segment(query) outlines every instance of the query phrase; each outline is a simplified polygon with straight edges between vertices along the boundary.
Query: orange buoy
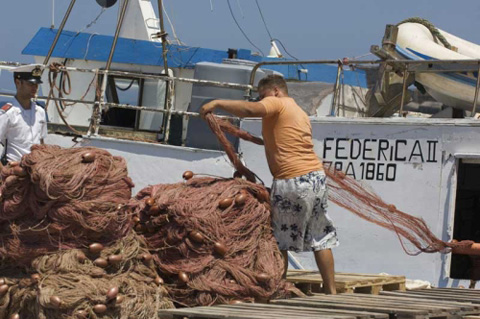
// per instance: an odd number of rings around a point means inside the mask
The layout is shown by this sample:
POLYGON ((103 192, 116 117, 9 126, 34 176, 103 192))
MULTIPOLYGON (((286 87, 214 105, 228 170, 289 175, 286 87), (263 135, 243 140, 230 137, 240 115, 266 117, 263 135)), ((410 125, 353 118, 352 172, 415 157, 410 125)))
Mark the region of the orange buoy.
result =
POLYGON ((115 254, 107 257, 108 263, 113 265, 117 265, 122 262, 123 258, 123 256, 119 254, 115 254))
POLYGON ((118 295, 119 291, 118 287, 113 287, 109 289, 106 295, 107 295, 107 300, 111 300, 116 298, 118 295))
POLYGON ((95 154, 90 152, 88 152, 83 154, 82 155, 82 162, 85 163, 90 163, 94 161, 95 159, 95 154))
POLYGON ((221 256, 225 256, 228 250, 226 246, 222 243, 219 242, 215 242, 214 247, 214 251, 221 256))
POLYGON ((178 274, 178 279, 183 283, 187 283, 189 281, 189 277, 188 276, 185 272, 181 271, 178 274))
POLYGON ((191 171, 185 171, 182 176, 184 180, 188 180, 192 178, 194 175, 195 174, 191 171))
POLYGON ((191 231, 189 234, 189 238, 194 241, 198 243, 203 243, 204 239, 203 235, 200 232, 196 231, 191 231))
POLYGON ((108 266, 108 261, 104 258, 100 258, 102 257, 95 259, 92 263, 98 267, 105 268, 108 266))
POLYGON ((265 273, 258 273, 260 274, 256 274, 255 277, 257 281, 262 283, 266 282, 271 278, 265 273))
POLYGON ((104 248, 105 247, 101 244, 99 243, 94 243, 90 245, 89 246, 89 251, 94 254, 97 254, 101 252, 104 248))
POLYGON ((243 193, 238 194, 240 195, 235 196, 235 197, 234 201, 236 206, 241 206, 245 204, 247 197, 247 195, 243 193))
POLYGON ((55 308, 57 309, 60 308, 63 302, 62 301, 58 296, 51 296, 50 299, 50 305, 51 305, 55 308))
POLYGON ((232 205, 233 201, 233 199, 231 198, 227 198, 223 199, 219 202, 218 207, 221 209, 225 209, 232 205))
POLYGON ((145 199, 145 204, 150 207, 154 205, 155 204, 155 200, 153 198, 149 197, 145 199))
POLYGON ((106 312, 107 310, 107 306, 104 304, 98 304, 93 307, 93 311, 97 314, 102 314, 106 312))
POLYGON ((164 281, 161 277, 157 276, 154 280, 155 284, 158 286, 163 285, 164 283, 164 281))

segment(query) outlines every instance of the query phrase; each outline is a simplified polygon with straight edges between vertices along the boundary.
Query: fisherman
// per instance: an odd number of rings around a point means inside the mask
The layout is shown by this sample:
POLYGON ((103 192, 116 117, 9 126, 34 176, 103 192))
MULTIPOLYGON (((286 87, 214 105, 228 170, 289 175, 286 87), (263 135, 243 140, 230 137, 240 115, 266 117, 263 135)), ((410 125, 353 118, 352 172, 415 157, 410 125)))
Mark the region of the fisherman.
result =
POLYGON ((323 280, 325 294, 336 294, 334 275, 334 260, 331 248, 338 246, 338 241, 335 228, 326 211, 327 203, 327 193, 326 176, 323 170, 322 163, 313 150, 311 125, 307 115, 288 94, 288 89, 285 80, 280 75, 269 75, 261 80, 258 85, 259 102, 250 102, 242 100, 214 100, 204 105, 200 112, 202 117, 216 109, 220 109, 239 117, 262 117, 262 132, 267 160, 269 167, 274 179, 271 191, 272 215, 272 225, 275 236, 284 259, 284 278, 286 278, 288 263, 288 251, 300 252, 305 251, 313 251, 315 259, 323 280))
POLYGON ((11 103, 3 104, 0 109, 0 141, 4 145, 4 149, 1 161, 3 165, 11 161, 19 161, 23 155, 30 153, 32 145, 41 143, 42 145, 47 134, 47 127, 46 114, 43 108, 37 104, 32 100, 36 95, 38 90, 38 86, 41 82, 41 77, 42 70, 40 65, 25 65, 12 69, 16 90, 15 100, 11 103))

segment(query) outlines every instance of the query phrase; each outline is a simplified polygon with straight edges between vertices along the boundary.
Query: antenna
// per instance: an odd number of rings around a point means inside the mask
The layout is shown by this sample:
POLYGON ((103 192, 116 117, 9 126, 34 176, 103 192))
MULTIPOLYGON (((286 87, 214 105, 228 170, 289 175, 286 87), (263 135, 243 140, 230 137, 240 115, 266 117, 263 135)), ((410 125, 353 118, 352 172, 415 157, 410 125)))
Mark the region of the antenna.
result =
POLYGON ((54 6, 55 8, 55 0, 52 0, 52 18, 51 29, 54 29, 55 25, 54 17, 55 15, 54 6))

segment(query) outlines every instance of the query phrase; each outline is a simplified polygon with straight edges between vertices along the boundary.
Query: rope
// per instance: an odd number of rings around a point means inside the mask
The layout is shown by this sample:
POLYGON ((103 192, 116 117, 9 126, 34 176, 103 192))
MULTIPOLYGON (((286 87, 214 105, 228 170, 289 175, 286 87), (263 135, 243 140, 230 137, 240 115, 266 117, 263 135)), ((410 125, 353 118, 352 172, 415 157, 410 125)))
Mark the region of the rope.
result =
MULTIPOLYGON (((70 75, 67 70, 62 70, 65 68, 64 64, 56 62, 52 62, 49 67, 48 79, 50 87, 50 90, 47 98, 46 105, 45 109, 47 110, 50 101, 52 97, 55 97, 55 90, 58 92, 57 95, 58 98, 62 98, 66 95, 70 94, 72 89, 71 84, 70 75), (63 73, 60 78, 59 85, 57 85, 57 78, 59 73, 63 73)), ((77 130, 70 125, 63 114, 64 108, 61 103, 61 101, 53 100, 59 115, 64 124, 75 134, 82 135, 83 133, 77 130)), ((89 85, 86 91, 79 100, 83 101, 87 95, 93 84, 96 88, 97 97, 99 93, 98 86, 96 85, 98 77, 98 73, 96 73, 89 85)), ((65 103, 65 106, 70 106, 76 103, 65 103)))
POLYGON ((440 33, 439 29, 434 26, 431 22, 425 19, 418 17, 413 17, 404 20, 397 24, 397 26, 398 26, 404 23, 416 23, 421 24, 427 28, 430 31, 434 38, 438 39, 446 48, 451 50, 452 48, 451 44, 450 44, 444 36, 440 33))

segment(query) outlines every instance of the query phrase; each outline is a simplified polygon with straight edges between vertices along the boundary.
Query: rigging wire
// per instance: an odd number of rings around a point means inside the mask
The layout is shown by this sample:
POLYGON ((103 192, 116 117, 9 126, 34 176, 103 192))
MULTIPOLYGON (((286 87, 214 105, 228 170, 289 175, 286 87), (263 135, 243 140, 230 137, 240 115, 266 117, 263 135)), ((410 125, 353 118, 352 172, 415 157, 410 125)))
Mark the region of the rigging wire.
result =
POLYGON ((264 24, 266 30, 268 34, 271 41, 273 40, 273 38, 269 30, 263 15, 262 11, 258 2, 258 0, 255 0, 257 6, 262 20, 264 24))
POLYGON ((239 0, 237 0, 237 4, 241 14, 243 20, 245 18, 243 10, 240 4, 239 0))
POLYGON ((250 44, 254 47, 260 52, 262 56, 265 56, 262 50, 255 45, 248 37, 239 24, 237 20, 234 15, 230 2, 230 0, 227 0, 227 2, 231 15, 235 22, 237 26, 241 32, 250 44))
POLYGON ((106 10, 106 8, 104 7, 102 7, 100 12, 91 22, 87 24, 84 28, 77 32, 77 35, 81 33, 89 28, 97 22, 98 20, 106 10))
POLYGON ((176 33, 176 31, 172 22, 166 10, 165 6, 163 6, 163 12, 164 12, 167 19, 169 23, 174 37, 177 42, 177 44, 181 45, 185 45, 178 37, 176 33))

